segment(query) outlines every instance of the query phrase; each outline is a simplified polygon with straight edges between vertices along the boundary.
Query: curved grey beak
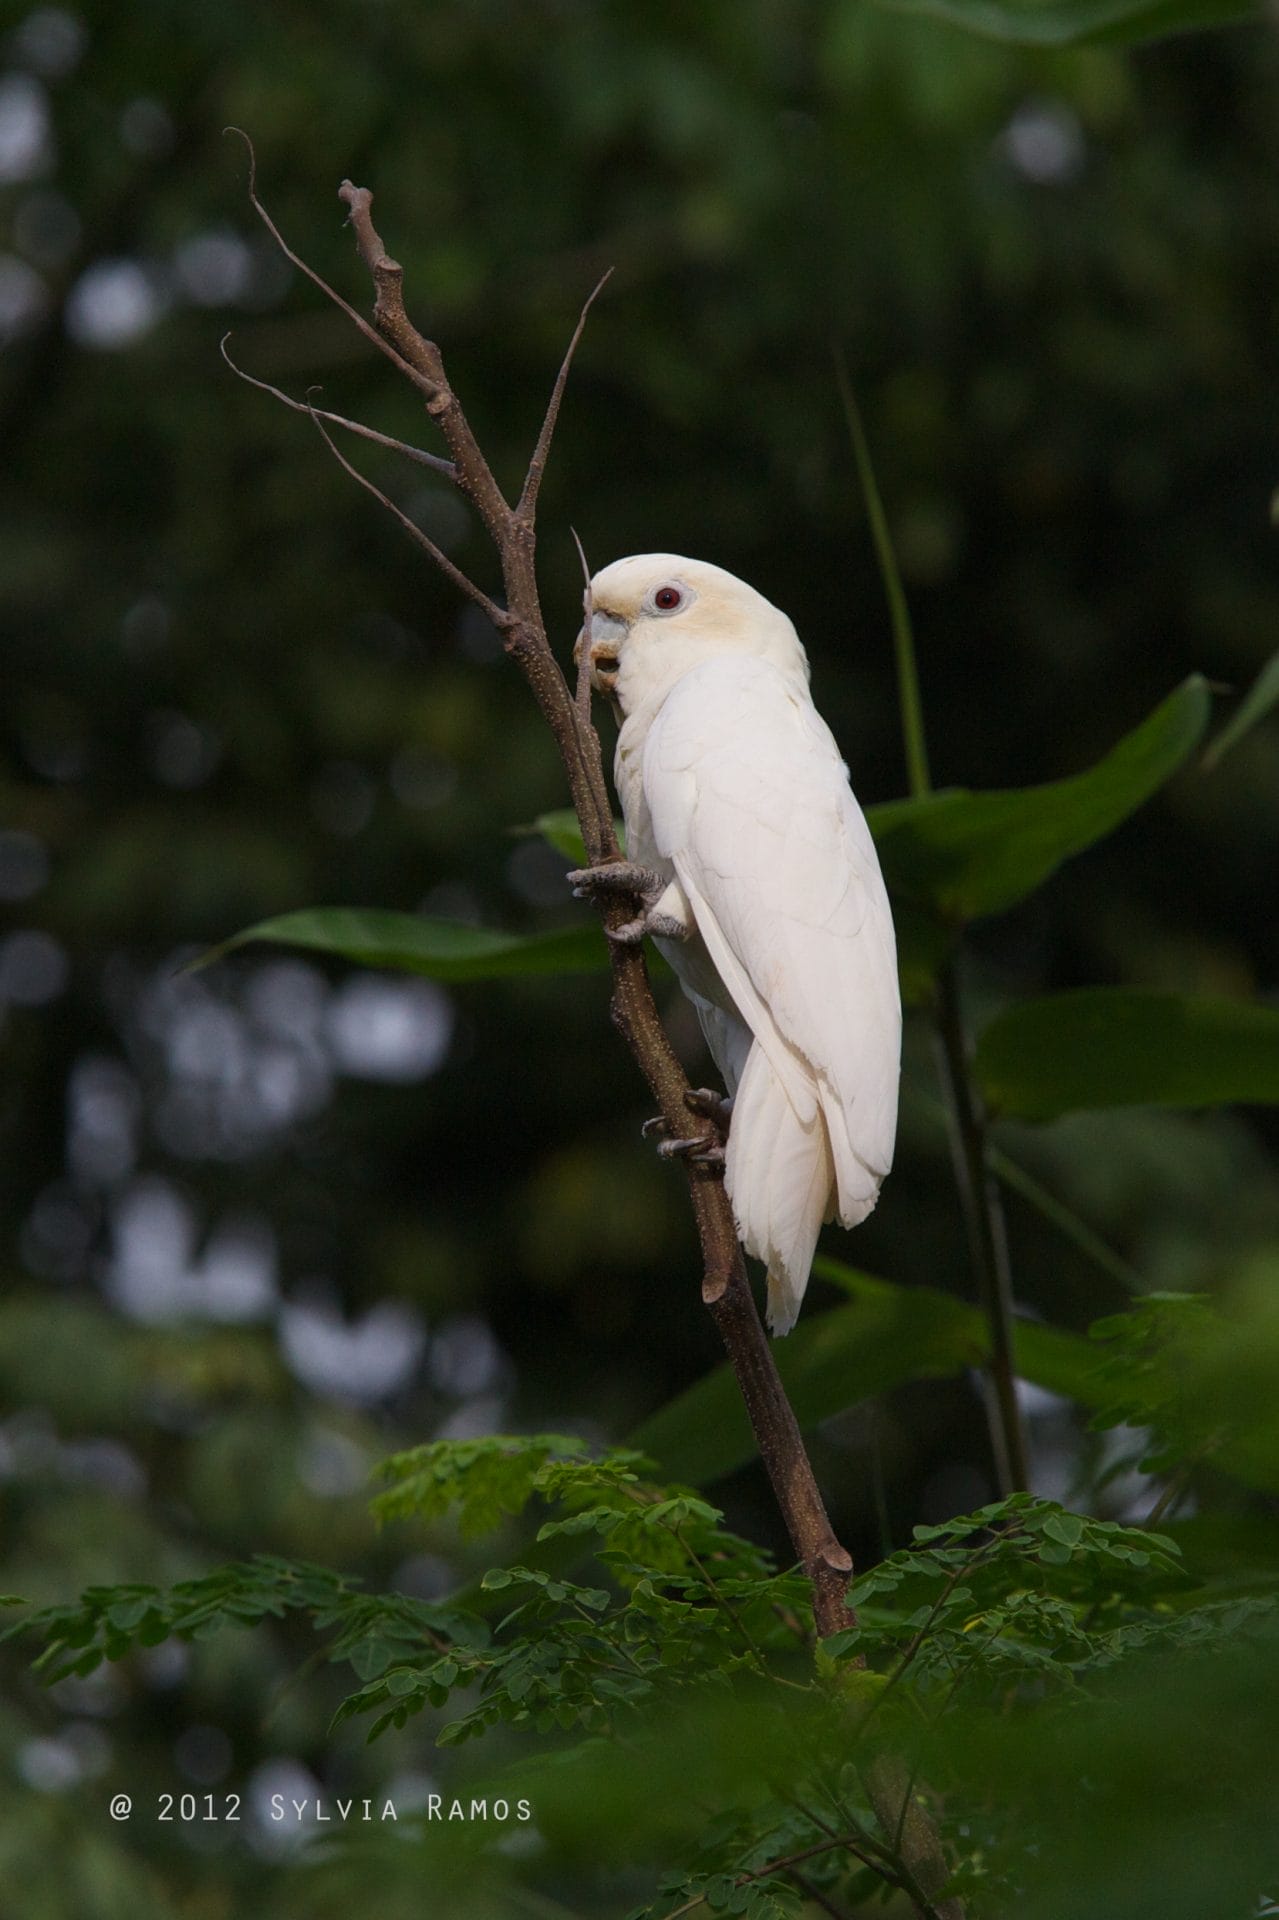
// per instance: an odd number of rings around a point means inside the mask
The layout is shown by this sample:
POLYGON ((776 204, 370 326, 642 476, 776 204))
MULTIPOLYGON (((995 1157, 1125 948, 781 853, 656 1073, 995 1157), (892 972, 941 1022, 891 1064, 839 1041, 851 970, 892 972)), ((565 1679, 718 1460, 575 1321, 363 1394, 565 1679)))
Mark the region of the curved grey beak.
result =
MULTIPOLYGON (((603 611, 595 611, 591 620, 589 644, 589 655, 592 684, 600 691, 611 695, 616 685, 620 647, 629 629, 627 623, 616 615, 603 611)), ((582 646, 587 637, 584 627, 575 644, 574 660, 580 662, 582 646)))

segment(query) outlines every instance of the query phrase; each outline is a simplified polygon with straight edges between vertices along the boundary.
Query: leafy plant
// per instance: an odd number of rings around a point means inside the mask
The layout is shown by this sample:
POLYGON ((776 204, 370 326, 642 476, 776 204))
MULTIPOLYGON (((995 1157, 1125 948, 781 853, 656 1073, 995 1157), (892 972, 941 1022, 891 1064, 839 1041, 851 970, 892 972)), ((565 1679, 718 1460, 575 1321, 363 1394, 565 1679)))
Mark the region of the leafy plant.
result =
MULTIPOLYGON (((1050 1745, 1082 1710, 1105 1722, 1117 1686, 1153 1695, 1184 1662, 1254 1648, 1261 1673, 1279 1656, 1279 1598, 1207 1595, 1169 1536, 1102 1521, 1023 1494, 915 1532, 913 1542, 861 1576, 848 1596, 857 1622, 820 1644, 815 1665, 808 1582, 726 1527, 721 1511, 691 1489, 655 1480, 651 1463, 633 1449, 592 1450, 565 1435, 436 1442, 385 1461, 374 1510, 387 1526, 434 1524, 450 1512, 466 1534, 491 1533, 537 1509, 536 1540, 569 1549, 584 1579, 530 1565, 519 1554, 489 1568, 473 1592, 439 1604, 361 1592, 332 1572, 267 1555, 172 1587, 87 1592, 77 1606, 42 1609, 6 1630, 42 1641, 36 1667, 47 1684, 128 1658, 170 1635, 186 1641, 300 1615, 322 1639, 325 1660, 351 1668, 360 1683, 338 1706, 334 1725, 364 1717, 370 1741, 429 1712, 442 1747, 453 1748, 504 1728, 537 1750, 473 1777, 469 1790, 529 1797, 542 1831, 570 1853, 682 1851, 682 1871, 659 1871, 634 1920, 687 1912, 796 1913, 813 1893, 850 1909, 876 1886, 908 1885, 907 1871, 864 1791, 864 1764, 887 1744, 926 1756, 957 1862, 954 1884, 977 1914, 999 1914, 1010 1899, 1037 1901, 1058 1882, 1055 1838, 1060 1802, 1083 1789, 1069 1778, 985 1794, 976 1788, 965 1743, 975 1726, 1050 1745)), ((1240 1717, 1230 1776, 1242 1781, 1267 1736, 1256 1714, 1240 1717)), ((1091 1755, 1104 1775, 1110 1731, 1091 1755)))

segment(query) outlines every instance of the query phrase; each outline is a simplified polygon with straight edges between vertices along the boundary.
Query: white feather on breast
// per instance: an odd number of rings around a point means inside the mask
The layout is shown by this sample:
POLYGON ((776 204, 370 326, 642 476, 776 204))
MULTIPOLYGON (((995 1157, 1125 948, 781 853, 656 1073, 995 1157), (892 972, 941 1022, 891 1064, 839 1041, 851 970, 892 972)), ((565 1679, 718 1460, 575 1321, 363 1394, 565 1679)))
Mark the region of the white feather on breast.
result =
MULTIPOLYGON (((753 1037, 709 953, 699 929, 686 940, 658 939, 654 942, 678 978, 685 993, 696 1009, 705 1039, 731 1097, 735 1096, 753 1037)), ((637 716, 639 724, 628 721, 620 734, 615 761, 615 785, 623 810, 628 858, 669 880, 675 877, 674 863, 658 844, 643 781, 643 749, 652 716, 637 716)))

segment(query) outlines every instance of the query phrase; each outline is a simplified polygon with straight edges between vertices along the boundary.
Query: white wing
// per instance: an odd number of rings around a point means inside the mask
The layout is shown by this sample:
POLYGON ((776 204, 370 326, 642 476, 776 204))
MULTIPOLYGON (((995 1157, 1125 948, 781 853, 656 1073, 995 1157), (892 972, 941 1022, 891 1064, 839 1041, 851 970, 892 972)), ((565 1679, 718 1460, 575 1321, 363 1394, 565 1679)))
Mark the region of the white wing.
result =
POLYGON ((768 1060, 802 1129, 811 1130, 819 1108, 826 1123, 842 1219, 850 1225, 868 1213, 893 1157, 899 1069, 900 1013, 892 921, 873 843, 833 738, 800 683, 755 656, 729 655, 703 662, 677 681, 651 726, 643 755, 643 784, 658 848, 670 859, 719 976, 768 1060))

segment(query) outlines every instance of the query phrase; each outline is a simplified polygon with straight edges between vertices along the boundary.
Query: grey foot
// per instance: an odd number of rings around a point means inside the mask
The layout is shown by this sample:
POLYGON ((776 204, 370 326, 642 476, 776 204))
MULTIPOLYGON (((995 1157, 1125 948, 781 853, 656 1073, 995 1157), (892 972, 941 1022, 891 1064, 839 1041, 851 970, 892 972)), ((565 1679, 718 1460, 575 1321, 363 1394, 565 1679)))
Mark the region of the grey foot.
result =
POLYGON ((593 898, 598 893, 625 893, 640 899, 647 910, 654 906, 668 883, 652 870, 628 861, 615 861, 569 872, 566 877, 577 898, 593 898))
MULTIPOLYGON (((663 1138, 656 1147, 660 1157, 668 1159, 680 1157, 690 1159, 696 1164, 723 1168, 725 1161, 725 1140, 727 1135, 732 1102, 710 1089, 689 1089, 685 1095, 686 1105, 710 1119, 715 1133, 687 1137, 663 1138)), ((666 1123, 660 1115, 645 1121, 641 1130, 644 1137, 667 1133, 666 1123)))
POLYGON ((700 1136, 691 1138, 665 1139, 659 1142, 657 1149, 659 1156, 666 1159, 684 1158, 696 1165, 722 1168, 725 1163, 725 1148, 719 1140, 709 1136, 700 1136))
POLYGON ((709 1088, 689 1089, 685 1096, 686 1104, 695 1112, 709 1118, 723 1135, 727 1136, 730 1127, 733 1104, 732 1099, 709 1088))
POLYGON ((638 946, 647 935, 674 940, 687 938, 689 929, 685 922, 670 913, 658 910, 658 904, 667 893, 671 883, 652 870, 631 862, 619 861, 570 872, 567 876, 577 898, 588 898, 599 893, 625 894, 639 900, 644 911, 617 927, 604 929, 607 938, 614 944, 625 947, 638 946))

